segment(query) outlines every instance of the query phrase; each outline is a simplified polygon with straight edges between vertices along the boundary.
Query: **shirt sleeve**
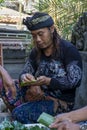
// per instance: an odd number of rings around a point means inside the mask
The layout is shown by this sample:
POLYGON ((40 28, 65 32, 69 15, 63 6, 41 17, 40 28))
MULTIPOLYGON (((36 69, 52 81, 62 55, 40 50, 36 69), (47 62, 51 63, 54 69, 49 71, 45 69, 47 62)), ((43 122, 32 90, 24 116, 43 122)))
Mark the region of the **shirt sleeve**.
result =
POLYGON ((65 90, 74 88, 80 85, 80 84, 82 77, 82 62, 81 57, 78 51, 75 47, 70 47, 66 50, 66 54, 64 56, 64 62, 63 60, 65 69, 66 72, 66 76, 65 74, 63 77, 52 78, 50 84, 50 86, 49 87, 54 90, 55 89, 65 90))

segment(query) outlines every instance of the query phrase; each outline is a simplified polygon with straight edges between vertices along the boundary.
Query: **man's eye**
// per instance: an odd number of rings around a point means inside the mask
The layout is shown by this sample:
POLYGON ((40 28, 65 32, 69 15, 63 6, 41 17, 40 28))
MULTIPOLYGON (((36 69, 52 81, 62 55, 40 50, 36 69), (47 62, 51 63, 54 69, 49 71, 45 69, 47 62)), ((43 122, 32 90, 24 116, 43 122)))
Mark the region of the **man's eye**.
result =
POLYGON ((43 35, 42 31, 40 34, 39 32, 39 36, 42 36, 43 35))

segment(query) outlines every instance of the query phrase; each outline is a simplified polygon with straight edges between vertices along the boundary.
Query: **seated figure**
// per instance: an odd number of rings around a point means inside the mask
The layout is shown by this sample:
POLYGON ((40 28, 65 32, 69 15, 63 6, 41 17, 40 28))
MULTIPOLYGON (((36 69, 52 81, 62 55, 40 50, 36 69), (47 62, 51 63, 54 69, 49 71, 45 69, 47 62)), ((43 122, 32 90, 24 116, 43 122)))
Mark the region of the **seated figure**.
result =
POLYGON ((15 81, 13 82, 11 78, 8 76, 10 79, 9 83, 11 83, 11 85, 7 87, 4 83, 6 80, 5 81, 3 77, 3 84, 4 88, 2 90, 2 97, 6 96, 5 97, 13 108, 12 113, 12 115, 14 119, 19 121, 22 123, 36 123, 38 118, 42 112, 45 112, 54 116, 54 115, 65 112, 68 112, 72 110, 74 105, 76 88, 80 86, 81 81, 82 77, 82 60, 80 55, 78 51, 75 46, 71 43, 61 38, 58 33, 54 25, 54 22, 52 18, 49 14, 42 12, 36 12, 31 18, 27 17, 23 22, 29 30, 31 32, 34 44, 34 46, 30 52, 29 51, 29 56, 25 65, 19 77, 19 82, 15 81), (30 84, 26 84, 24 87, 20 85, 26 82, 29 82, 29 83, 30 84), (31 83, 33 80, 33 84, 31 83))

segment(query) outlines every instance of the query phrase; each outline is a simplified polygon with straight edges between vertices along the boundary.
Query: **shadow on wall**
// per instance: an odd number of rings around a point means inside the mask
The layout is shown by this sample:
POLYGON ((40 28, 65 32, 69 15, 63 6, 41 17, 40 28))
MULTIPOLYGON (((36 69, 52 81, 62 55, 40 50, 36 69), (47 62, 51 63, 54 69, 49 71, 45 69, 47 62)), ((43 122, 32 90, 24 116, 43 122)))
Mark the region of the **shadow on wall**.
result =
POLYGON ((74 108, 79 108, 83 107, 87 105, 87 52, 83 52, 85 51, 81 52, 80 53, 82 57, 83 65, 83 75, 81 84, 79 88, 77 88, 76 93, 75 105, 74 108))

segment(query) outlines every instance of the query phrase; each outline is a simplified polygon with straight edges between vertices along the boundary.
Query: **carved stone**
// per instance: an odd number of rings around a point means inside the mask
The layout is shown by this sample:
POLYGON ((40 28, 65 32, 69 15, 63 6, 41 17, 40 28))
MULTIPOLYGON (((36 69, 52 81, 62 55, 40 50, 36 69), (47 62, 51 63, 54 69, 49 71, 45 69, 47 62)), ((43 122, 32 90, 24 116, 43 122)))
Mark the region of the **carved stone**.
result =
POLYGON ((80 17, 78 21, 73 28, 72 34, 71 41, 77 48, 78 49, 82 51, 87 51, 87 12, 84 12, 82 16, 80 17))

